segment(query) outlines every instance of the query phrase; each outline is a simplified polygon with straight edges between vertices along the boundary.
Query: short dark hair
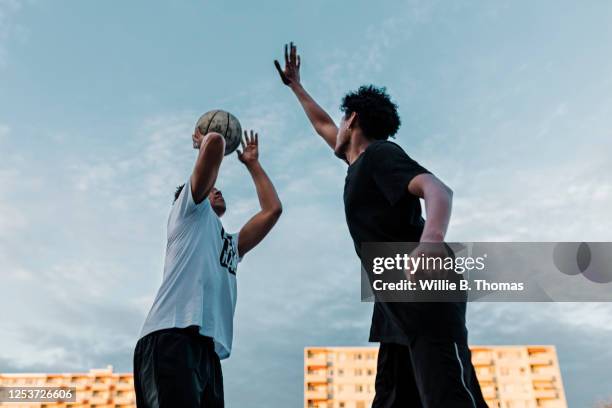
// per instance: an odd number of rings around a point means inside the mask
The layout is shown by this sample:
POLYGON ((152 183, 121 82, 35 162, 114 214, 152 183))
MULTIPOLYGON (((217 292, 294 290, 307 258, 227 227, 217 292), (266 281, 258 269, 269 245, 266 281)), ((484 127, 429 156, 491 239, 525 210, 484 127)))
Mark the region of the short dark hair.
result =
POLYGON ((395 135, 401 125, 401 121, 397 112, 397 106, 386 92, 386 87, 377 87, 373 85, 365 85, 360 87, 357 91, 350 92, 343 97, 340 109, 347 116, 355 112, 357 115, 359 125, 367 138, 374 139, 385 140, 395 135))
POLYGON ((185 185, 186 184, 179 185, 176 189, 174 196, 174 203, 178 199, 185 185))

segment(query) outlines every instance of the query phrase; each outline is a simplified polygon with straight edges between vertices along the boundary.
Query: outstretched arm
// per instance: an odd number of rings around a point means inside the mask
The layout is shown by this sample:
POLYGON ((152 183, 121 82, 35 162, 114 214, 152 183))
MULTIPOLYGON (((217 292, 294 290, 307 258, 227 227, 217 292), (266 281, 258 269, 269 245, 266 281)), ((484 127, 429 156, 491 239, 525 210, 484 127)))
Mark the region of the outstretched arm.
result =
POLYGON ((238 151, 238 158, 247 168, 253 179, 260 205, 261 210, 256 214, 244 225, 240 231, 238 239, 238 250, 239 256, 243 257, 246 253, 260 243, 276 223, 282 212, 282 206, 273 184, 262 167, 258 159, 258 135, 251 131, 249 136, 245 130, 245 136, 242 142, 242 152, 238 151))
POLYGON ((201 134, 197 126, 194 135, 194 142, 199 151, 198 157, 194 169, 192 173, 191 182, 192 195, 196 204, 198 204, 206 198, 216 182, 220 165, 224 157, 225 141, 222 135, 213 132, 206 135, 201 134))
POLYGON ((284 71, 276 59, 274 62, 283 83, 291 88, 301 105, 315 130, 326 142, 333 150, 335 148, 338 129, 332 118, 317 103, 308 93, 301 84, 299 71, 301 62, 300 57, 297 53, 297 47, 291 42, 289 48, 285 45, 285 66, 284 71))

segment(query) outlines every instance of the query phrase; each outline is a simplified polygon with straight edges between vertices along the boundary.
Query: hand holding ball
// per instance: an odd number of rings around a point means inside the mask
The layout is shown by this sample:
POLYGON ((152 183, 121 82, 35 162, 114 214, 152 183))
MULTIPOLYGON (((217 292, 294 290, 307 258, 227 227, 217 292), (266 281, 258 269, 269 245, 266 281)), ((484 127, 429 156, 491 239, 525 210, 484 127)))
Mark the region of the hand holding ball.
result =
POLYGON ((240 123, 236 117, 227 111, 221 110, 212 110, 202 115, 198 120, 196 125, 203 136, 211 132, 215 132, 221 134, 224 138, 226 143, 225 150, 225 154, 226 156, 234 152, 240 144, 242 129, 240 123))

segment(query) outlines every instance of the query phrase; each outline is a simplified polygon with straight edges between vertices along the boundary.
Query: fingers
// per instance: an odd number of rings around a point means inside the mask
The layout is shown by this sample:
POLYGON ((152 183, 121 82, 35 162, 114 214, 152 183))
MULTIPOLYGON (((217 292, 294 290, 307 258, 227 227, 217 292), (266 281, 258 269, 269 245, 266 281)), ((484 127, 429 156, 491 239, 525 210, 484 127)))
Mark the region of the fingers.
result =
POLYGON ((258 145, 258 133, 253 130, 247 131, 246 129, 244 132, 244 136, 242 137, 240 142, 242 147, 243 153, 247 147, 251 145, 258 145))
POLYGON ((292 65, 296 65, 296 47, 293 42, 290 42, 290 61, 292 65))
POLYGON ((288 45, 286 44, 285 43, 284 50, 285 64, 288 65, 289 63, 289 62, 288 45))
POLYGON ((290 84, 290 80, 286 77, 281 67, 279 62, 276 60, 275 59, 274 64, 280 76, 282 81, 285 85, 289 85, 290 84))
POLYGON ((301 60, 299 55, 297 55, 297 69, 299 70, 301 64, 301 60))
POLYGON ((282 78, 284 75, 284 74, 280 64, 278 60, 274 60, 274 64, 277 70, 281 76, 282 78))
POLYGON ((244 163, 244 151, 242 151, 239 149, 236 150, 237 157, 239 161, 244 163))

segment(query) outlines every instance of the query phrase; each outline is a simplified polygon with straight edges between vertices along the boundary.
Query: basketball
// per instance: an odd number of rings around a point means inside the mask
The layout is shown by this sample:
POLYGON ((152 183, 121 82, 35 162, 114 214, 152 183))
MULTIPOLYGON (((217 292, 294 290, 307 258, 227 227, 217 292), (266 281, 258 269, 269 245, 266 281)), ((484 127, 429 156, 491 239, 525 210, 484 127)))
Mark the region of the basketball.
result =
POLYGON ((212 132, 220 133, 225 139, 226 144, 225 149, 225 155, 228 155, 234 152, 240 144, 242 133, 241 125, 237 118, 229 112, 222 110, 212 110, 202 115, 198 120, 196 125, 204 136, 205 134, 212 132))

